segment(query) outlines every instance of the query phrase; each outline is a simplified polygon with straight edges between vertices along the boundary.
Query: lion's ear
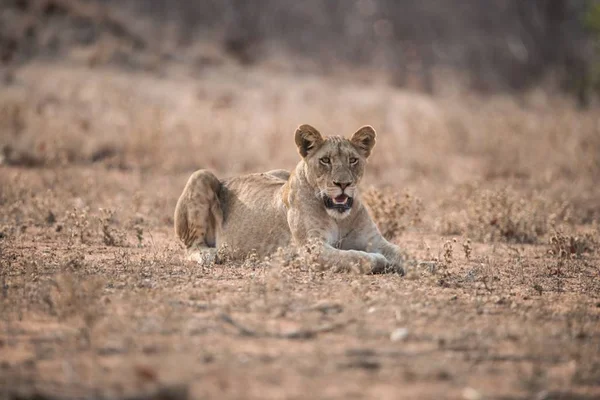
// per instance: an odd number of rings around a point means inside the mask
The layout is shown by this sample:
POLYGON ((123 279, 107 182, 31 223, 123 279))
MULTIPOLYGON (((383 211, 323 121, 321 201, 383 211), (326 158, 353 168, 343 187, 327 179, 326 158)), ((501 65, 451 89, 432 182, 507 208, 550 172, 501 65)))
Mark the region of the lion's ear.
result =
POLYGON ((355 145, 365 158, 369 157, 370 154, 376 142, 376 132, 371 126, 367 125, 362 127, 356 132, 353 135, 351 139, 351 143, 355 145))
POLYGON ((295 142, 298 148, 300 155, 304 158, 322 142, 324 141, 320 133, 312 126, 307 124, 303 124, 298 127, 295 133, 295 142))

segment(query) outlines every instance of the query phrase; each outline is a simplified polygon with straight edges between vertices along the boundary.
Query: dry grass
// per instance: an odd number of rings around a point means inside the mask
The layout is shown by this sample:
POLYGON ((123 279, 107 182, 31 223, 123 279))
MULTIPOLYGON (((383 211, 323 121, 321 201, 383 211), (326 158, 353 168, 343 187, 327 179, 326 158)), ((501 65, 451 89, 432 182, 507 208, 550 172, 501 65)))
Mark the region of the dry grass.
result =
POLYGON ((157 77, 108 69, 92 70, 63 65, 31 65, 15 72, 15 83, 0 91, 0 145, 4 148, 0 176, 0 396, 71 398, 90 396, 146 398, 398 398, 597 398, 600 342, 599 207, 597 154, 600 149, 598 110, 578 112, 572 104, 533 93, 523 98, 429 98, 388 88, 255 70, 216 69, 194 79, 181 75, 157 77), (417 259, 437 262, 408 268, 407 276, 363 276, 352 272, 335 272, 317 264, 311 246, 296 252, 286 249, 264 261, 253 256, 241 260, 224 251, 217 264, 203 267, 186 261, 172 231, 174 204, 190 173, 197 168, 212 168, 221 176, 277 168, 292 168, 298 158, 291 136, 296 125, 308 121, 329 134, 348 134, 368 122, 380 131, 363 194, 384 234, 417 259))
POLYGON ((512 243, 535 243, 545 238, 546 234, 555 227, 568 223, 572 215, 570 203, 563 201, 558 201, 538 193, 528 193, 524 191, 517 191, 510 186, 499 189, 484 189, 468 186, 463 188, 463 192, 457 194, 464 199, 463 209, 449 214, 441 219, 440 224, 441 233, 446 234, 465 235, 484 242, 491 242, 501 240, 512 243))
POLYGON ((401 194, 389 189, 379 189, 372 187, 363 192, 362 196, 366 204, 369 208, 371 215, 384 237, 390 240, 402 234, 409 226, 413 226, 419 223, 423 206, 421 200, 412 196, 407 192, 401 194))

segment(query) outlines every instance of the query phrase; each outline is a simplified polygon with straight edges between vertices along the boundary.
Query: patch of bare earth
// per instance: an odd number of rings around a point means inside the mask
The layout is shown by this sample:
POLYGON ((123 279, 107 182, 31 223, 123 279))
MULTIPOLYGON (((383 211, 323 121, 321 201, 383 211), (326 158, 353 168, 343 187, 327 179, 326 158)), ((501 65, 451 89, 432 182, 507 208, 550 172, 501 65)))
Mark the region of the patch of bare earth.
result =
POLYGON ((262 71, 210 70, 198 78, 164 77, 99 69, 33 64, 15 71, 14 82, 0 90, 0 395, 9 398, 333 398, 591 399, 600 397, 600 274, 599 191, 600 112, 578 111, 568 101, 533 92, 518 102, 511 98, 433 99, 380 86, 350 84, 308 76, 296 77, 262 71), (220 176, 276 168, 292 168, 298 158, 291 135, 298 124, 308 122, 331 134, 349 134, 362 124, 371 124, 380 132, 365 187, 365 196, 382 231, 414 258, 433 262, 421 267, 409 263, 406 276, 340 274, 321 269, 307 257, 281 254, 268 260, 253 259, 204 267, 186 261, 171 228, 174 205, 189 175, 197 168, 213 168, 220 176))

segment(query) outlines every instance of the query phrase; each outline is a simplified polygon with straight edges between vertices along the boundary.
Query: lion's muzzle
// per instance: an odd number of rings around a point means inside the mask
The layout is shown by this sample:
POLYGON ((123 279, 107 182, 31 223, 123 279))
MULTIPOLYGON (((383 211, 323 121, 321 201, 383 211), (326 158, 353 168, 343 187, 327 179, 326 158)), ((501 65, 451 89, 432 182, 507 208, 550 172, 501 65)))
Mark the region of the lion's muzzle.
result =
POLYGON ((325 195, 323 198, 326 209, 332 209, 338 211, 339 213, 343 213, 346 211, 350 210, 353 204, 353 198, 343 193, 333 198, 325 195))

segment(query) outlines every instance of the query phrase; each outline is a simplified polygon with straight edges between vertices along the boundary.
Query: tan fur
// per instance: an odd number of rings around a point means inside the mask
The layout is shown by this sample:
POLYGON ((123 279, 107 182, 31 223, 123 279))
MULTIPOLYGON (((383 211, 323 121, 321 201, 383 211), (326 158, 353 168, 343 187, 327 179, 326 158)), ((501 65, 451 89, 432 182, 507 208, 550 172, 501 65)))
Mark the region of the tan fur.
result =
POLYGON ((188 250, 188 257, 202 262, 214 260, 217 248, 224 245, 245 254, 255 251, 260 256, 271 254, 279 248, 290 245, 303 246, 309 243, 317 243, 321 263, 343 270, 359 267, 363 272, 375 273, 391 271, 402 272, 402 256, 400 250, 382 236, 361 202, 357 187, 363 175, 366 163, 375 143, 376 132, 369 125, 359 129, 350 140, 336 136, 323 138, 317 130, 309 125, 300 125, 295 134, 295 141, 302 159, 293 171, 278 170, 236 177, 220 181, 210 171, 200 170, 191 176, 177 204, 175 212, 175 231, 188 250), (352 208, 342 212, 326 207, 323 196, 344 200, 342 193, 353 198, 352 208))

